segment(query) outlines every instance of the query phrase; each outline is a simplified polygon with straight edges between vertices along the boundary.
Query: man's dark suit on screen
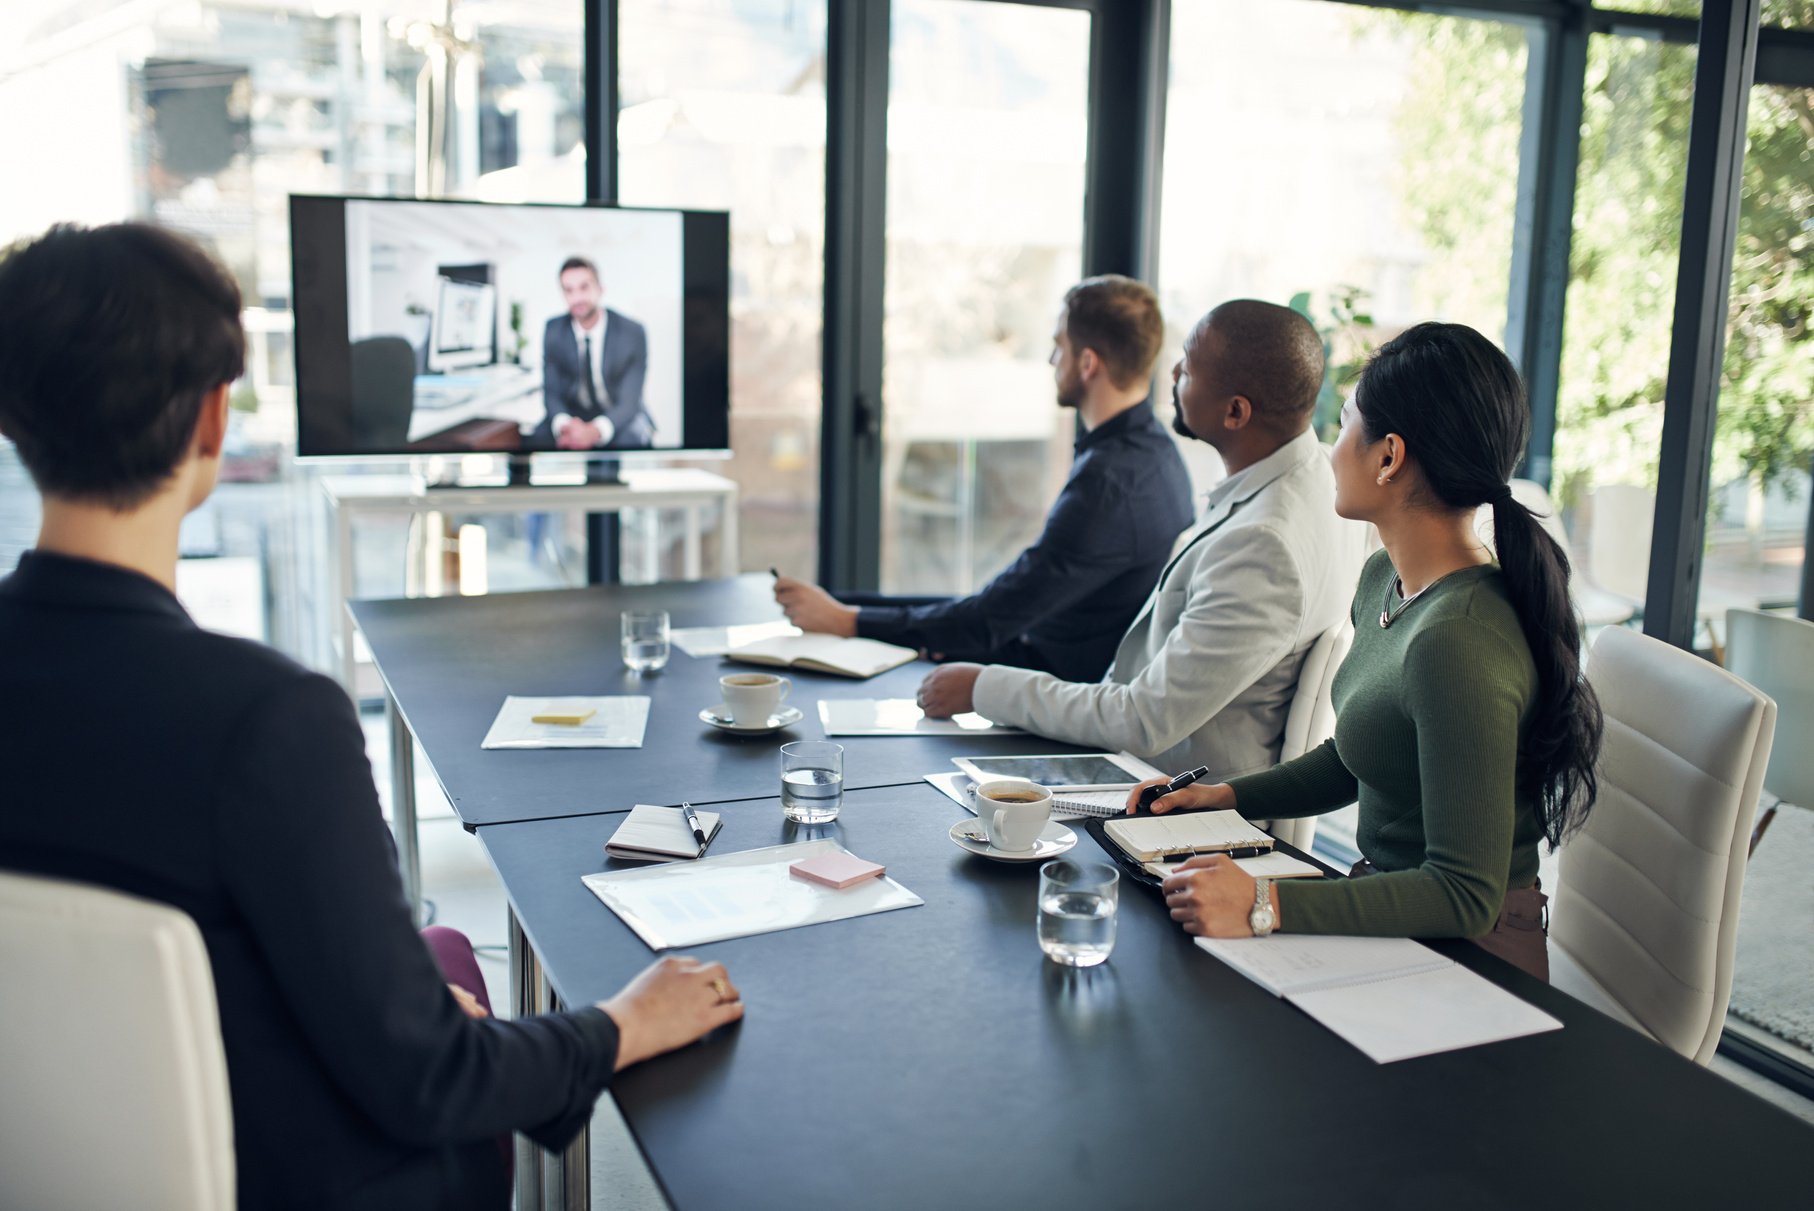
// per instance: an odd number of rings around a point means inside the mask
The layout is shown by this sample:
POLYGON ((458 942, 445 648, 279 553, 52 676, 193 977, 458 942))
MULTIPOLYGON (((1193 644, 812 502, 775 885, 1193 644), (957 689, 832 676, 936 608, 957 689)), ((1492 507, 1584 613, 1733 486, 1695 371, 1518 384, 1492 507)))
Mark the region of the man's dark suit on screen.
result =
POLYGON ((656 428, 642 401, 647 365, 647 338, 643 325, 613 310, 604 309, 604 340, 599 362, 602 381, 587 382, 580 340, 568 313, 549 319, 544 334, 544 402, 548 416, 536 432, 534 444, 543 448, 554 446, 560 415, 595 422, 602 416, 610 421, 614 433, 601 449, 645 449, 653 443, 656 428))
POLYGON ((410 917, 352 704, 336 684, 257 644, 200 630, 163 585, 122 567, 32 552, 0 587, 0 867, 96 884, 171 904, 197 921, 211 961, 229 1077, 241 1208, 507 1208, 509 1179, 497 1138, 517 1124, 544 1146, 562 1147, 583 1128, 616 1063, 617 1031, 611 1017, 593 1007, 521 1021, 471 1020, 459 1009, 410 917))

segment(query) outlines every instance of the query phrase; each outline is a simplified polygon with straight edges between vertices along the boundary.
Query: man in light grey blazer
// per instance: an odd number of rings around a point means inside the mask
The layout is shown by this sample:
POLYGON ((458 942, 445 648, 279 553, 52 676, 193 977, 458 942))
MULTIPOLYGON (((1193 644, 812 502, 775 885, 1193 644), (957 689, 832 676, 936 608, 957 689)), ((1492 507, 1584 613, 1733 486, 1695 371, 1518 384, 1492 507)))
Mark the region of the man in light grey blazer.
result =
POLYGON ((1325 363, 1321 339, 1307 319, 1286 308, 1247 299, 1219 305, 1194 327, 1173 370, 1176 431, 1215 447, 1228 474, 1208 495, 1202 522, 1191 531, 1125 635, 1103 681, 1083 684, 1004 666, 948 664, 930 674, 920 689, 921 706, 934 718, 969 711, 1057 740, 1133 753, 1171 772, 1207 765, 1213 782, 1267 768, 1278 760, 1286 716, 1302 660, 1319 635, 1346 618, 1362 561, 1362 535, 1334 512, 1334 483, 1326 453, 1309 426, 1325 363))

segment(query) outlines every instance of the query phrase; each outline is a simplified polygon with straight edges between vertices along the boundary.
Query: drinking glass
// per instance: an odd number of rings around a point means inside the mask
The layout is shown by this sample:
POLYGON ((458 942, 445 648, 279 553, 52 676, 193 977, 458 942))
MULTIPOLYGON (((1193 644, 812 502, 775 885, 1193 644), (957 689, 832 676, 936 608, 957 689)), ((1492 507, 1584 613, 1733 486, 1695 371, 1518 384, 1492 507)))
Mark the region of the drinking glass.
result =
POLYGON ((835 743, 808 741, 791 743, 781 746, 782 789, 781 798, 785 818, 796 823, 816 824, 832 821, 837 817, 841 805, 844 747, 835 743))
POLYGON ((640 674, 660 670, 668 662, 670 650, 669 617, 666 611, 659 610, 624 611, 621 616, 621 638, 623 663, 630 669, 640 674))
POLYGON ((1041 869, 1037 919, 1039 944, 1048 959, 1065 966, 1088 967, 1107 961, 1115 942, 1119 874, 1114 867, 1100 863, 1087 863, 1061 859, 1044 864, 1041 869))

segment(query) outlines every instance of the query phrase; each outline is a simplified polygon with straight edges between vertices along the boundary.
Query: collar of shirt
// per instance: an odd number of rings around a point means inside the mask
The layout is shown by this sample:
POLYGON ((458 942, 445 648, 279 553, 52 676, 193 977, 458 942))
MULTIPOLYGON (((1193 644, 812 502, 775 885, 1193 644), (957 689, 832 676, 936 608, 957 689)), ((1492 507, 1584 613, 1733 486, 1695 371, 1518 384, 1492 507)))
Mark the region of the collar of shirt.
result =
POLYGON ((30 549, 22 554, 14 574, 0 581, 0 596, 36 603, 91 609, 111 609, 162 614, 188 621, 189 615, 175 596, 160 583, 142 574, 114 564, 30 549))
POLYGON ((1095 428, 1083 431, 1074 442, 1074 450, 1079 453, 1093 446, 1136 427, 1145 427, 1155 423, 1151 402, 1142 401, 1112 417, 1095 428))
POLYGON ((1292 468, 1312 457, 1326 456, 1314 430, 1308 428, 1266 457, 1221 481, 1205 495, 1205 513, 1212 513, 1221 505, 1247 500, 1292 468))
POLYGON ((582 327, 576 319, 571 323, 577 349, 584 349, 584 339, 592 338, 592 357, 595 364, 601 356, 604 339, 608 324, 608 311, 600 306, 598 322, 595 327, 589 329, 582 327))

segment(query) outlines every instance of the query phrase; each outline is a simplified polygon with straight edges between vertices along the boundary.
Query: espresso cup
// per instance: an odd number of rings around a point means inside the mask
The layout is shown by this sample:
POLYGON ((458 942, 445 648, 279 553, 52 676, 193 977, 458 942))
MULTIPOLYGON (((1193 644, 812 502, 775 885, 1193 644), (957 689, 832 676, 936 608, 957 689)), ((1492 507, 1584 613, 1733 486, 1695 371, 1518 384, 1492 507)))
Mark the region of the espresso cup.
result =
POLYGON ((763 726, 775 715, 791 689, 791 682, 787 678, 765 673, 736 673, 719 678, 723 705, 732 723, 741 726, 763 726))
POLYGON ((972 802, 994 848, 1008 852, 1022 852, 1033 848, 1051 816, 1052 798, 1050 791, 1040 785, 1021 779, 997 779, 981 783, 972 791, 972 802))

